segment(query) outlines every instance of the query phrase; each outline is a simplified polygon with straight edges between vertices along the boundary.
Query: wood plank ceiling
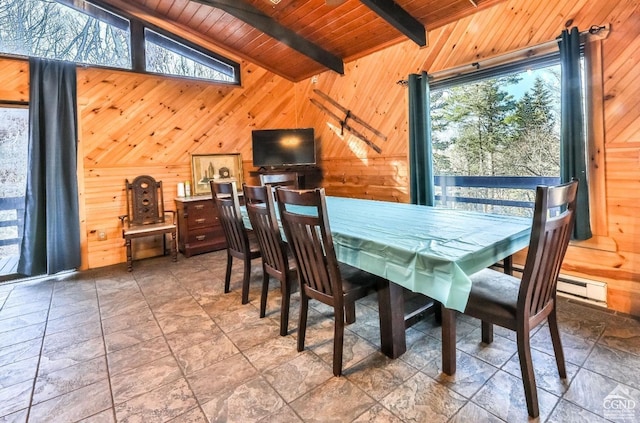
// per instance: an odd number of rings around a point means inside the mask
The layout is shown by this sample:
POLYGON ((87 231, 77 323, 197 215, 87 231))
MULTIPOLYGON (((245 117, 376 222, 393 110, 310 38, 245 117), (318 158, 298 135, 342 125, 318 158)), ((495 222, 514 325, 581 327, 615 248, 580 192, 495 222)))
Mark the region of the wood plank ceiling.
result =
POLYGON ((180 35, 189 34, 190 40, 205 46, 214 45, 293 81, 299 81, 330 69, 340 74, 343 64, 410 38, 420 45, 420 31, 424 26, 428 45, 428 31, 494 5, 505 0, 385 0, 281 0, 275 5, 276 0, 98 0, 92 2, 113 7, 144 20, 154 21, 156 25, 180 35))

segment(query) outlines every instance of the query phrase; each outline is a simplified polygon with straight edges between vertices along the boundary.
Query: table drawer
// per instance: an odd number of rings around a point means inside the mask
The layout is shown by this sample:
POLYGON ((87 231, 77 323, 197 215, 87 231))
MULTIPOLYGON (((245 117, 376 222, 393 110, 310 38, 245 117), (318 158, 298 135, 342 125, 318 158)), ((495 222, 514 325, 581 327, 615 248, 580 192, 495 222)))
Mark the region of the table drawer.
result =
POLYGON ((194 229, 217 225, 218 223, 218 216, 213 206, 203 202, 197 204, 189 205, 184 212, 190 229, 194 229))
POLYGON ((209 227, 201 229, 195 229, 190 231, 187 237, 186 243, 189 248, 194 248, 205 245, 221 244, 225 244, 225 240, 223 231, 221 226, 216 226, 214 227, 209 227))

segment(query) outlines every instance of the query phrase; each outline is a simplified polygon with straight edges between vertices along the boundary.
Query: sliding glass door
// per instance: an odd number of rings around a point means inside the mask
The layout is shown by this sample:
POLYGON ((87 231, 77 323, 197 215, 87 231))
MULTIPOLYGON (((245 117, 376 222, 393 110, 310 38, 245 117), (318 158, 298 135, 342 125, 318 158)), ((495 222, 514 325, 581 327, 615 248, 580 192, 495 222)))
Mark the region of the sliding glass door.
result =
POLYGON ((0 103, 0 281, 11 279, 17 277, 16 271, 20 252, 20 242, 22 237, 24 212, 24 201, 26 185, 28 138, 28 107, 2 106, 0 103))

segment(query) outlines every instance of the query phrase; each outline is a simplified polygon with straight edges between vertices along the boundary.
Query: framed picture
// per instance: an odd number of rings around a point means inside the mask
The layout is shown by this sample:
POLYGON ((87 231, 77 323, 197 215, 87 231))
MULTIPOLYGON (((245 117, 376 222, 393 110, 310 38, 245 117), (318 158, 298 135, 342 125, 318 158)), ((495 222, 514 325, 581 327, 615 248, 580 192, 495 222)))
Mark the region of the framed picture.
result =
POLYGON ((236 186, 240 191, 242 188, 243 178, 242 161, 240 153, 234 153, 232 154, 195 154, 191 156, 192 159, 193 195, 205 195, 211 193, 210 184, 209 180, 224 181, 236 181, 236 186))

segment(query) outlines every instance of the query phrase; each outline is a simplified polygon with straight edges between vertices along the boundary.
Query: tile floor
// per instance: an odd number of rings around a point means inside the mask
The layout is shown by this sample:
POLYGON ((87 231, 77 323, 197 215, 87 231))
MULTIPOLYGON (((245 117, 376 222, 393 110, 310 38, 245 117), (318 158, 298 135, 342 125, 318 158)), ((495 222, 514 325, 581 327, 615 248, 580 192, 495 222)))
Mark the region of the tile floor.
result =
MULTIPOLYGON (((380 354, 375 296, 367 297, 357 305, 358 321, 347 329, 344 352, 344 377, 331 376, 332 320, 324 316, 329 311, 316 303, 311 312, 305 352, 296 353, 297 293, 294 297, 289 336, 278 336, 279 291, 273 282, 267 318, 258 319, 260 268, 255 261, 250 304, 240 305, 238 266, 230 294, 222 294, 226 253, 216 252, 170 262, 166 257, 137 261, 133 273, 127 273, 125 264, 50 280, 0 284, 0 422, 282 422, 513 422, 528 421, 513 334, 497 329, 493 345, 480 344, 479 322, 463 317, 458 318, 458 373, 452 378, 440 372, 440 330, 431 317, 407 330, 408 352, 394 361, 380 354)), ((558 379, 547 328, 537 329, 532 341, 542 421, 563 422, 639 421, 640 387, 640 323, 636 320, 562 299, 558 307, 569 379, 558 379)))

